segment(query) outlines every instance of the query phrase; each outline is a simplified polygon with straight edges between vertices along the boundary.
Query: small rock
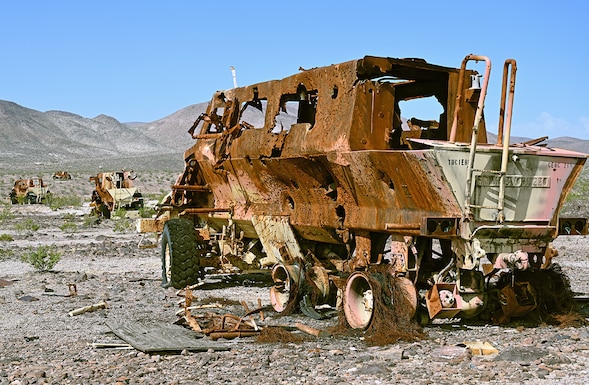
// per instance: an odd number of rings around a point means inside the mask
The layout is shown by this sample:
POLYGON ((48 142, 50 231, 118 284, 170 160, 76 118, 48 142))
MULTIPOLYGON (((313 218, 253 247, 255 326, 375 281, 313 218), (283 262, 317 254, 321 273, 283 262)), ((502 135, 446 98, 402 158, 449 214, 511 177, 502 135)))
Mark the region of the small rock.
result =
POLYGON ((401 360, 405 357, 404 354, 404 349, 396 347, 391 347, 391 348, 378 352, 378 356, 384 359, 389 360, 398 361, 396 360, 401 360))
POLYGON ((161 360, 161 356, 159 355, 155 355, 151 357, 151 361, 154 362, 160 362, 161 360))
POLYGON ((544 349, 532 347, 516 347, 509 349, 507 349, 499 353, 495 359, 496 360, 515 362, 521 365, 529 365, 536 360, 540 359, 547 356, 548 352, 544 349))
POLYGON ((28 295, 24 295, 26 296, 19 297, 18 300, 25 302, 29 302, 38 301, 39 299, 35 297, 28 295))
POLYGON ((471 358, 471 354, 466 347, 447 345, 449 346, 443 346, 436 349, 432 350, 431 354, 433 361, 457 363, 472 359, 471 358))
POLYGON ((44 370, 40 369, 34 369, 36 370, 32 370, 26 373, 25 377, 28 378, 38 378, 36 379, 44 378, 46 377, 46 373, 44 370))

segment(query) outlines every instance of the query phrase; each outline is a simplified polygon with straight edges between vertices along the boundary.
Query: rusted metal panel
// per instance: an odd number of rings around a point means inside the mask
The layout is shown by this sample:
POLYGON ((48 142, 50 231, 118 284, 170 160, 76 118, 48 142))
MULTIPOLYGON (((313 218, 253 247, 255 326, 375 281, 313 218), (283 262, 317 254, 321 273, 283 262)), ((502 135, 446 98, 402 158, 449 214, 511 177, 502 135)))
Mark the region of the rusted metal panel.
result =
MULTIPOLYGON (((505 176, 506 190, 505 217, 512 222, 534 221, 552 224, 561 205, 562 192, 567 192, 570 187, 569 181, 576 178, 580 165, 579 154, 536 146, 519 149, 514 147, 509 153, 513 161, 509 165, 505 176)), ((500 148, 493 146, 481 146, 474 168, 481 171, 476 171, 473 196, 479 206, 489 207, 498 199, 499 175, 485 172, 487 170, 497 170, 501 162, 500 148)), ((452 186, 460 186, 460 182, 465 180, 468 161, 468 149, 463 147, 445 147, 439 146, 435 153, 439 163, 452 186)), ((482 208, 474 211, 475 220, 496 222, 496 210, 491 208, 482 208)), ((456 200, 463 206, 465 199, 462 189, 455 189, 456 200)))
POLYGON ((162 220, 155 218, 141 218, 137 220, 137 231, 140 233, 162 233, 164 225, 167 218, 162 220))
POLYGON ((169 325, 138 323, 113 324, 109 323, 107 325, 115 335, 127 342, 136 349, 146 353, 161 352, 180 352, 184 350, 199 352, 205 352, 209 350, 224 351, 231 349, 228 345, 209 341, 202 338, 197 339, 198 335, 192 331, 181 326, 173 325, 169 325))

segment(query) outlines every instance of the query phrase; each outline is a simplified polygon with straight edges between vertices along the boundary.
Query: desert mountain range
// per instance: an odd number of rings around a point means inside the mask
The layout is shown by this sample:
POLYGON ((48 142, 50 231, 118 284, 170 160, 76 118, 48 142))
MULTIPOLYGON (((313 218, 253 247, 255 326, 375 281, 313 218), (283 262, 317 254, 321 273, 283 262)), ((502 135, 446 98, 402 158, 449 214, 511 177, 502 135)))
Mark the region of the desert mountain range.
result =
MULTIPOLYGON (((122 123, 110 116, 100 115, 90 119, 69 112, 59 111, 42 112, 24 107, 12 102, 0 100, 0 162, 57 162, 79 158, 96 158, 142 156, 174 153, 181 157, 182 152, 192 145, 194 141, 187 132, 195 120, 206 109, 206 103, 195 104, 181 109, 170 115, 149 123, 122 123)), ((589 141, 568 137, 561 137, 545 141, 549 147, 557 147, 586 153, 589 148, 589 141)), ((512 138, 512 142, 526 140, 526 138, 512 138)))
POLYGON ((57 162, 79 158, 96 158, 137 156, 151 154, 181 153, 191 145, 194 141, 187 132, 196 118, 206 109, 206 103, 191 105, 161 119, 148 123, 122 123, 110 116, 100 115, 90 119, 69 112, 57 111, 42 112, 23 107, 15 103, 0 100, 0 162, 10 162, 16 160, 42 162, 57 162))

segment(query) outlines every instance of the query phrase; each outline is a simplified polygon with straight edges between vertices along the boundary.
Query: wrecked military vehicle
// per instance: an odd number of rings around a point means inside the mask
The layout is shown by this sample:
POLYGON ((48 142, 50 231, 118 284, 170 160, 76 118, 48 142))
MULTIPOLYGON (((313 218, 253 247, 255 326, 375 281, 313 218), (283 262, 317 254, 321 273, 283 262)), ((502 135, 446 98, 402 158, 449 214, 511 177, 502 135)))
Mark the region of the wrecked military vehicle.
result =
POLYGON ((103 172, 89 178, 89 180, 95 184, 95 189, 92 193, 90 207, 91 205, 93 214, 109 219, 111 217, 111 213, 119 209, 132 210, 137 210, 143 207, 143 196, 133 184, 137 176, 131 171, 122 170, 115 172, 103 172))
POLYGON ((139 220, 138 232, 161 232, 163 286, 183 288, 196 283, 205 266, 271 269, 274 285, 269 289, 272 306, 278 312, 302 311, 310 316, 325 304, 342 309, 349 327, 364 330, 387 314, 386 309, 397 305, 407 316, 426 321, 438 318, 492 319, 499 323, 546 306, 546 297, 561 295, 567 288, 567 278, 551 271, 551 259, 556 253, 550 243, 560 234, 587 234, 586 218, 562 219, 557 214, 587 159, 585 154, 541 146, 542 138, 524 143, 509 143, 515 86, 516 62, 510 58, 504 65, 497 142, 490 143, 483 111, 492 62, 485 56, 468 55, 457 69, 430 64, 421 59, 370 57, 303 71, 289 77, 215 93, 205 113, 199 116, 189 131, 196 143, 184 153, 185 168, 155 218, 139 220), (468 69, 477 65, 484 70, 468 69))
POLYGON ((44 203, 51 198, 51 193, 48 188, 48 185, 40 178, 30 178, 28 179, 19 179, 15 181, 14 186, 9 195, 12 204, 39 204, 44 203))
POLYGON ((53 179, 56 180, 70 180, 72 179, 71 174, 68 173, 70 172, 64 171, 56 171, 52 176, 53 179))

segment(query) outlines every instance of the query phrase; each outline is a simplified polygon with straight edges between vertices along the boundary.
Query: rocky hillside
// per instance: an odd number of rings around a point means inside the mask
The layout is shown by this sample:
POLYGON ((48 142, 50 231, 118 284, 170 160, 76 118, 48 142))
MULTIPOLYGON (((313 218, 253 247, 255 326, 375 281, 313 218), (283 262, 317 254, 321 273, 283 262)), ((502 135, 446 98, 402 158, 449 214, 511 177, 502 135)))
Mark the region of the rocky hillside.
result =
POLYGON ((59 162, 65 160, 78 159, 137 156, 151 154, 178 153, 189 147, 192 141, 187 131, 197 116, 205 109, 205 104, 189 106, 167 117, 151 123, 122 123, 111 117, 102 115, 89 119, 69 112, 57 111, 39 112, 8 101, 0 101, 0 162, 12 163, 16 161, 33 163, 42 162, 59 162))
POLYGON ((127 125, 141 132, 145 135, 162 145, 176 152, 182 152, 190 147, 195 142, 187 132, 199 115, 206 110, 207 103, 200 103, 183 108, 168 116, 150 123, 129 123, 127 125))

